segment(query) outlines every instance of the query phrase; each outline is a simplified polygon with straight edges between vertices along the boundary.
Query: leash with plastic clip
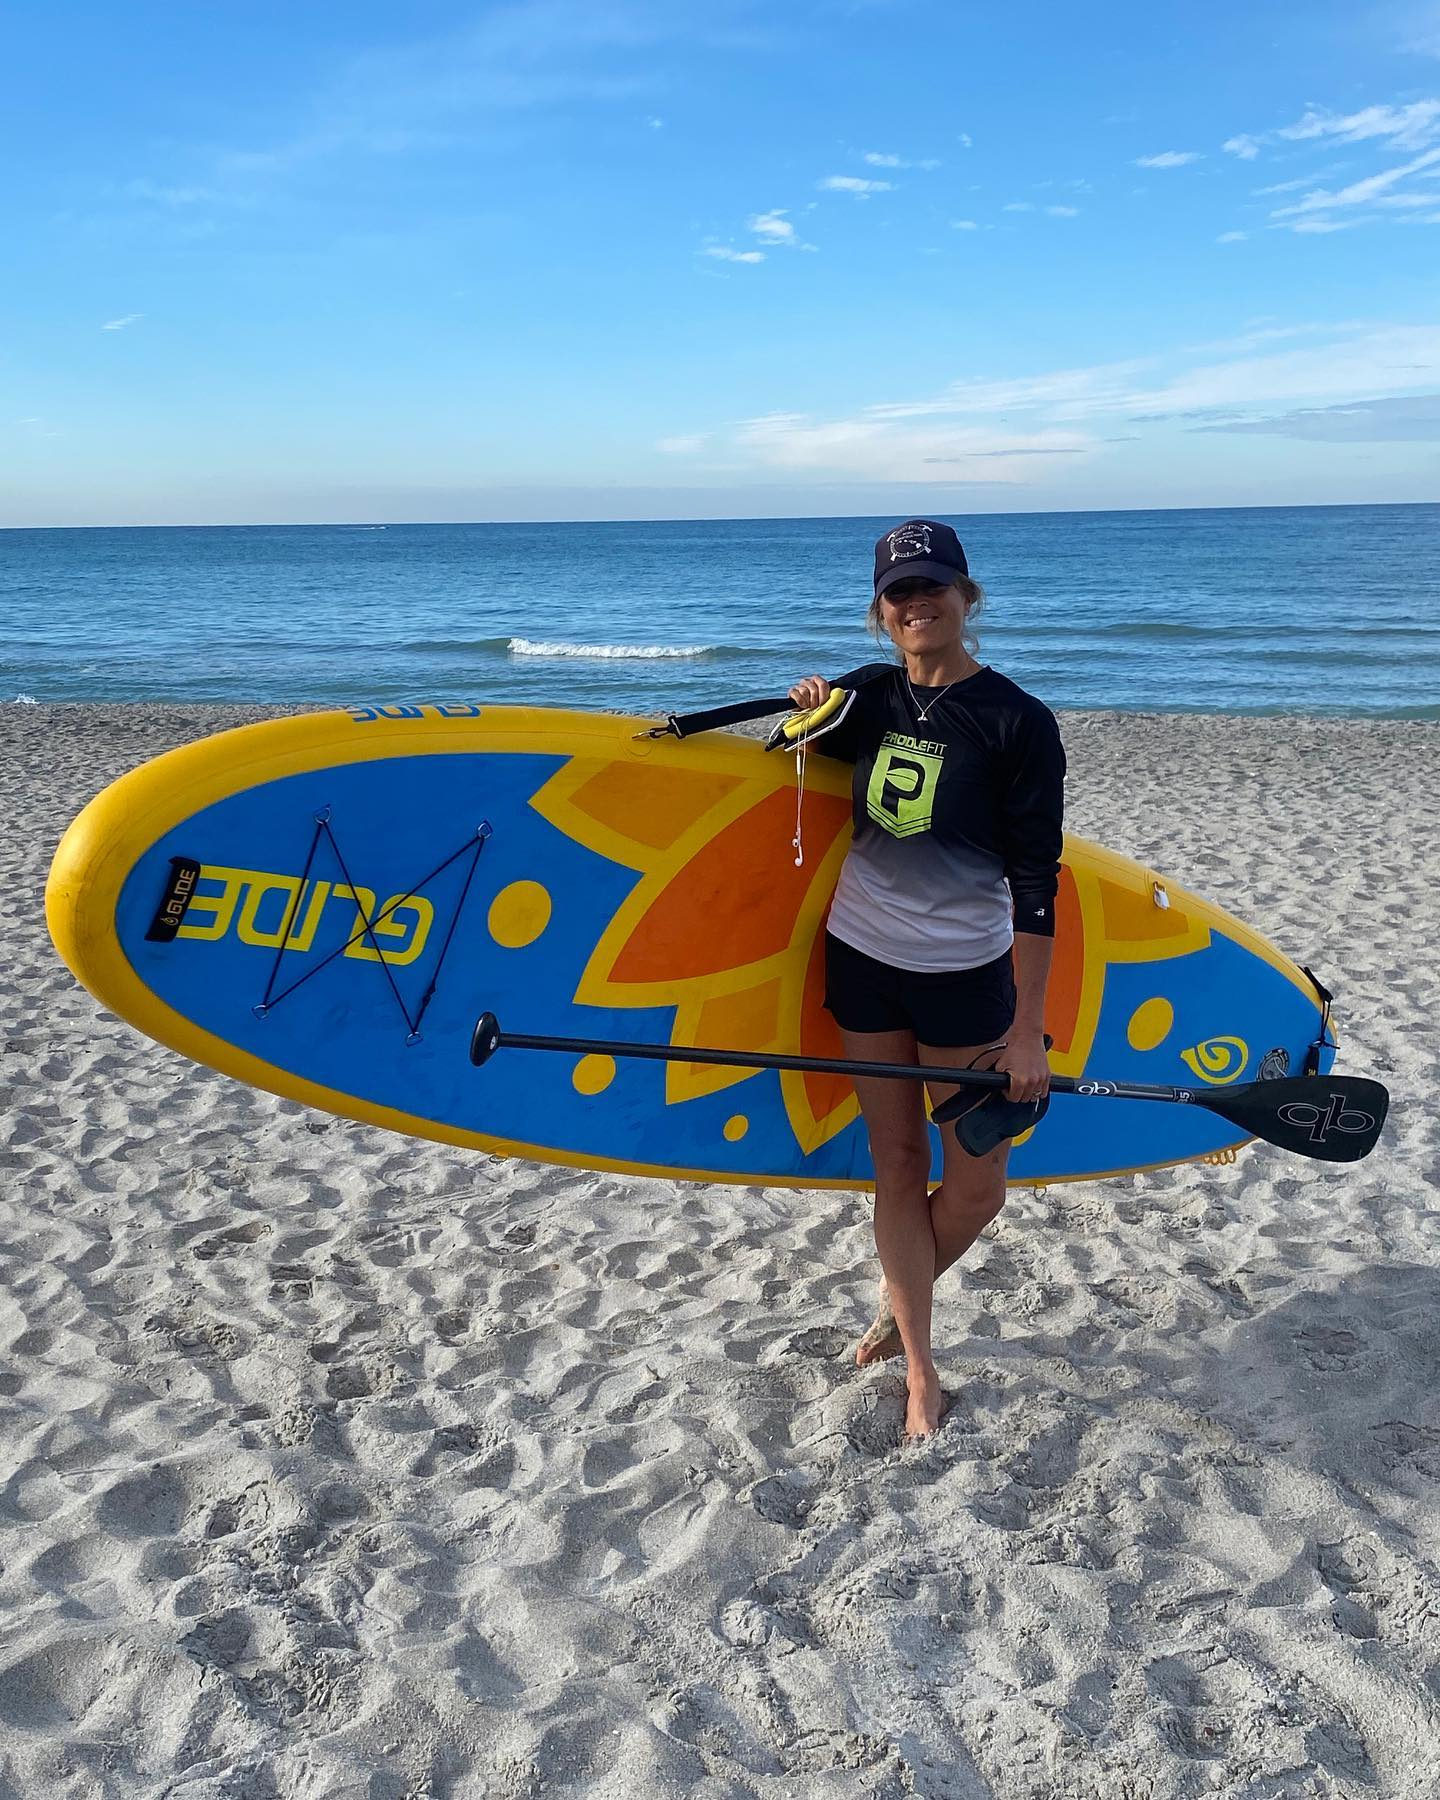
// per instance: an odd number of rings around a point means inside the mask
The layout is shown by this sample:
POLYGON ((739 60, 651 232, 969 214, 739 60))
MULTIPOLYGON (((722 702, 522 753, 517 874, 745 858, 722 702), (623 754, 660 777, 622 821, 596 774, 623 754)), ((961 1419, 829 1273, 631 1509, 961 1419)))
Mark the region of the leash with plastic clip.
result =
POLYGON ((817 707, 796 713, 776 727, 766 744, 766 749, 793 748, 796 754, 797 788, 796 824, 792 845, 795 851, 794 866, 803 867, 803 806, 808 745, 812 737, 838 724, 852 697, 849 690, 834 686, 826 699, 817 707))

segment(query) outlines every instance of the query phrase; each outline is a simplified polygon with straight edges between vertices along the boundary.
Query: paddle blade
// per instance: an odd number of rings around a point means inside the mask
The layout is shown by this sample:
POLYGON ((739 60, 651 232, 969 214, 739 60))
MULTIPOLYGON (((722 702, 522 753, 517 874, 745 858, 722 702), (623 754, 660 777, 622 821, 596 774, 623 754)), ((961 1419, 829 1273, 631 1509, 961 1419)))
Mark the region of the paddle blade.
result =
POLYGON ((1193 1099, 1249 1133, 1294 1153, 1332 1162, 1354 1162, 1366 1156, 1376 1143, 1388 1112, 1389 1094, 1381 1084, 1365 1078, 1333 1076, 1302 1076, 1250 1084, 1230 1093, 1194 1094, 1193 1099))

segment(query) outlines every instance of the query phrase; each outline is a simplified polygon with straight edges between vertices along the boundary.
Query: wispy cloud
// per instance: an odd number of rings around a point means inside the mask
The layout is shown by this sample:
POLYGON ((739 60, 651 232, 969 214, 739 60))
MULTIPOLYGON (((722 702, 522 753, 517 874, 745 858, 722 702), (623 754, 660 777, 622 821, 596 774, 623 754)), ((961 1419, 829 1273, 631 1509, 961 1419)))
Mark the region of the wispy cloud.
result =
POLYGON ((841 175, 832 175, 822 179, 817 185, 822 190, 848 193, 862 200, 870 198, 873 194, 892 191, 894 186, 889 181, 841 175))
POLYGON ((215 202, 222 197, 215 188, 198 185, 166 185, 146 179, 137 179, 127 183, 122 191, 127 198, 168 208, 179 208, 215 202))
POLYGON ((1440 164, 1440 146, 1398 165, 1334 190, 1319 188, 1307 193, 1295 203, 1273 210, 1270 216, 1273 221, 1283 224, 1290 222, 1291 230, 1337 229, 1356 220, 1336 221, 1333 216, 1336 212, 1354 208, 1395 209, 1401 210, 1434 205, 1434 192, 1393 192, 1397 185, 1440 164))
POLYGON ((896 154, 871 151, 864 154, 863 160, 871 166, 903 170, 915 169, 920 170, 932 170, 942 165, 937 159, 906 159, 896 154))
MULTIPOLYGON (((335 70, 314 95, 291 134, 267 145, 232 147, 217 158, 220 175, 277 173, 343 153, 389 157, 465 145, 484 138, 499 119, 575 104, 607 104, 653 98, 664 86, 662 52, 692 29, 678 10, 636 2, 600 5, 591 0, 514 0, 486 8, 463 28, 361 51, 335 70)), ((646 126, 659 131, 665 121, 650 113, 646 126)))
POLYGON ((1347 114, 1310 106, 1297 121, 1262 132, 1240 134, 1225 141, 1223 149, 1245 160, 1254 160, 1266 146, 1372 146, 1385 151, 1412 151, 1408 159, 1333 189, 1319 184, 1335 172, 1334 164, 1311 175, 1270 183, 1254 190, 1257 199, 1299 194, 1295 201, 1272 209, 1268 217, 1274 227, 1301 234, 1324 235, 1351 228, 1364 220, 1413 214, 1435 204, 1435 193, 1426 185, 1440 160, 1440 99, 1429 98, 1398 104, 1376 104, 1347 114))
POLYGON ((1323 108, 1311 107, 1296 122, 1262 132, 1237 134, 1223 142, 1222 149, 1244 160, 1253 160, 1263 147, 1279 142, 1291 143, 1313 141, 1346 144, 1380 141, 1399 151, 1421 149, 1440 136, 1440 99, 1427 98, 1399 105, 1374 105, 1349 114, 1337 114, 1323 108))
POLYGON ((685 434, 662 438, 656 442, 656 449, 664 454, 680 456, 697 454, 702 451, 707 441, 707 434, 685 434))
POLYGON ((702 253, 713 259, 742 264, 757 264, 765 260, 765 253, 758 249, 738 250, 728 245, 711 244, 702 247, 702 253))
POLYGON ((1231 243, 1245 241, 1249 234, 1241 230, 1231 230, 1218 235, 1216 239, 1216 243, 1231 243))
POLYGON ((1284 324, 1256 321, 1241 338, 1175 349, 1170 354, 995 380, 960 379, 932 396, 867 405, 848 415, 826 418, 776 410, 733 426, 727 450, 754 465, 852 479, 932 481, 943 468, 948 479, 1026 482, 1050 459, 1065 464, 1106 451, 1122 418, 1147 428, 1168 425, 1263 432, 1331 441, 1428 440, 1440 427, 1440 395, 1416 390, 1440 389, 1440 326, 1284 324))
POLYGON ((1189 427, 1200 432, 1278 435, 1316 442, 1440 442, 1440 394, 1384 399, 1319 408, 1299 408, 1275 415, 1214 421, 1189 427))
POLYGON ((131 313, 103 323, 101 329, 105 331, 117 331, 125 329, 139 321, 145 316, 141 313, 131 313))
POLYGON ((841 420, 817 420, 800 413, 775 413, 744 421, 736 428, 736 447, 752 461, 772 470, 824 472, 836 478, 921 482, 943 479, 964 481, 969 471, 987 482, 1011 482, 1030 478, 1039 459, 1080 455, 1096 447, 1085 434, 1073 431, 1019 432, 958 423, 900 430, 872 413, 841 420))
POLYGON ((1420 149, 1440 133, 1440 99, 1428 98, 1400 106, 1375 105, 1347 115, 1336 115, 1320 109, 1309 109, 1299 121, 1275 131, 1277 139, 1299 141, 1322 138, 1345 143, 1356 143, 1381 138, 1399 149, 1420 149))
POLYGON ((974 231, 979 229, 978 221, 970 219, 957 219, 951 221, 951 228, 964 231, 974 231))
POLYGON ((1154 169, 1165 169, 1181 167, 1203 159, 1203 153, 1191 151, 1166 151, 1135 159, 1135 165, 1143 168, 1154 169))

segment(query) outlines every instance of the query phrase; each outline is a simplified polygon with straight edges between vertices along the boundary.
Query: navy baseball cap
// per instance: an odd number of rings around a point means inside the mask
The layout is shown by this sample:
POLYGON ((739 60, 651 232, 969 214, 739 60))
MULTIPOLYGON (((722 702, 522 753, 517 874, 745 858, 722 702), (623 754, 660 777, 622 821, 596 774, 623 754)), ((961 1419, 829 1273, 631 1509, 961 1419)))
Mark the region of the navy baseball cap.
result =
POLYGON ((958 536, 949 525, 922 519, 914 519, 897 526, 880 537, 875 544, 874 594, 877 599, 889 588, 902 580, 917 579, 950 586, 958 576, 969 577, 968 564, 958 536))

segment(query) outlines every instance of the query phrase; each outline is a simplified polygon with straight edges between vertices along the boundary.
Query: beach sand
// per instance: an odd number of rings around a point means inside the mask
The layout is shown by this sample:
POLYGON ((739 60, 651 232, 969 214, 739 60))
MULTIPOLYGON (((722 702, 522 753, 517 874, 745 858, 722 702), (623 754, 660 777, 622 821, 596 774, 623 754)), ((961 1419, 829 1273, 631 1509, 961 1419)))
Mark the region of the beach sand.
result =
POLYGON ((4 957, 0 1231, 0 1800, 604 1796, 1126 1800, 1349 1795, 1429 1800, 1440 1788, 1440 1219, 1435 1206, 1440 725, 1068 714, 1070 823, 1236 911, 1336 988, 1342 1069, 1392 1086, 1391 1125, 1368 1161, 1343 1169, 1252 1146, 1236 1163, 1019 1193, 937 1297, 936 1346, 954 1410, 931 1444, 900 1448, 902 1364, 856 1372, 848 1348, 869 1318, 876 1274, 864 1200, 842 1193, 690 1186, 494 1160, 310 1113, 184 1062, 98 1010, 50 950, 40 900, 49 856, 69 816, 114 775, 178 742, 260 714, 208 707, 0 707, 4 957))

